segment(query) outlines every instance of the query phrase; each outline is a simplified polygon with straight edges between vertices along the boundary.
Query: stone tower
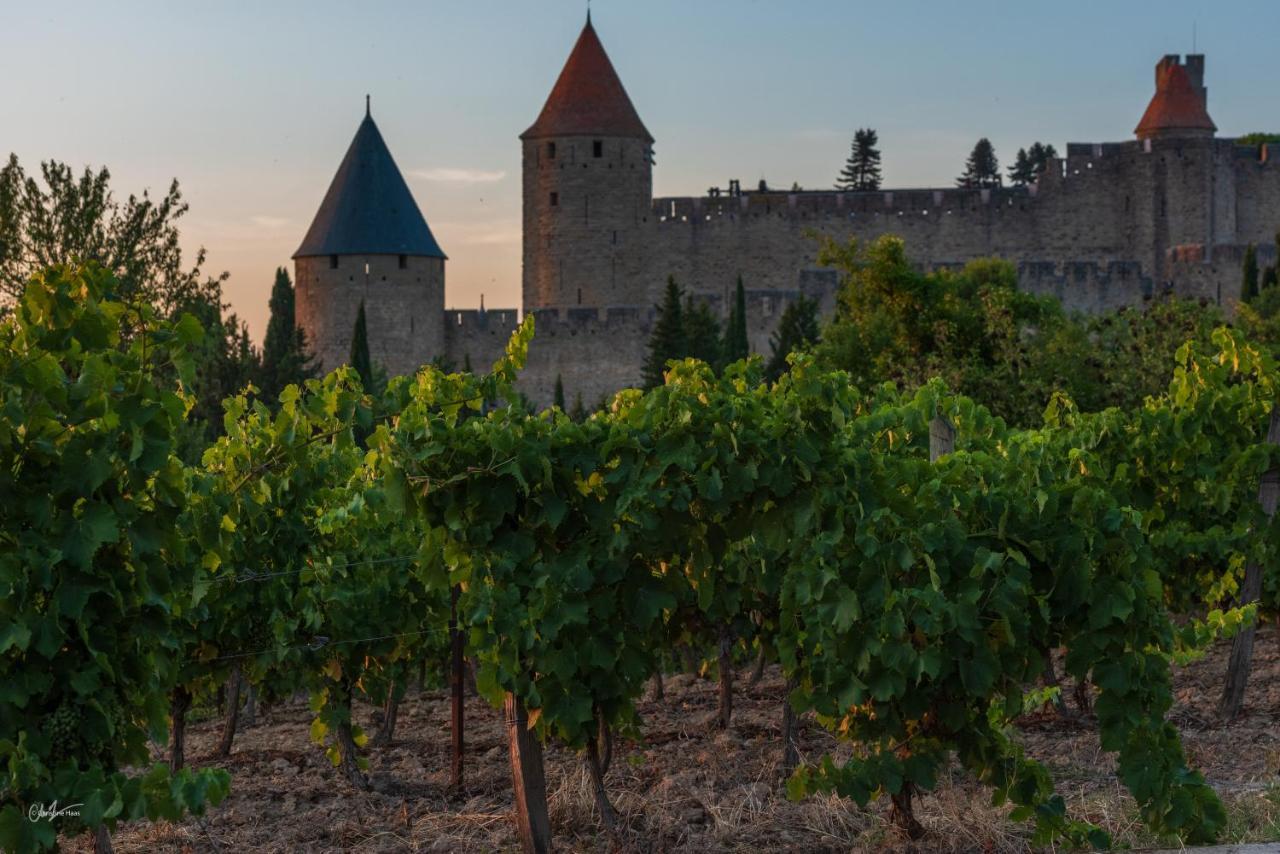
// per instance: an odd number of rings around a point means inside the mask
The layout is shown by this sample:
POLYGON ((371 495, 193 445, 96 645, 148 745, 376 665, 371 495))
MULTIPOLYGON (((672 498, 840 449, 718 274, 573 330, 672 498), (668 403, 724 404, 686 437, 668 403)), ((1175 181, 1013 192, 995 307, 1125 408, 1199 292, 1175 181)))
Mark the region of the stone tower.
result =
POLYGON ((537 120, 521 136, 523 148, 523 306, 526 311, 547 307, 648 304, 648 293, 635 293, 636 272, 644 266, 641 225, 649 220, 652 195, 652 138, 637 113, 598 38, 589 17, 537 120))
POLYGON ((295 253, 296 317, 325 372, 348 362, 358 306, 364 301, 371 359, 393 375, 408 374, 445 352, 444 317, 444 255, 429 228, 366 106, 366 113, 300 247, 295 253))
POLYGON ((1205 60, 1202 54, 1188 54, 1184 65, 1178 54, 1163 56, 1155 70, 1156 91, 1135 131, 1138 139, 1177 138, 1200 138, 1213 137, 1216 127, 1207 113, 1207 91, 1204 85, 1205 60))

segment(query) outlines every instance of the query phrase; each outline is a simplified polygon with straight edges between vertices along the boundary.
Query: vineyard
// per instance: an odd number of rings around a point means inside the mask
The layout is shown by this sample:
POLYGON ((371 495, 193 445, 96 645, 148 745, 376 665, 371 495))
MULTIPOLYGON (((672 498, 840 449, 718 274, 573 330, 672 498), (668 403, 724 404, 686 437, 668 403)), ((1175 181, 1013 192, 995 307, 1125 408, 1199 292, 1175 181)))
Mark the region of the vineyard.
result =
POLYGON ((497 712, 513 798, 512 831, 525 851, 550 851, 555 838, 543 751, 582 764, 601 847, 660 848, 633 809, 617 809, 621 744, 644 744, 660 699, 700 671, 717 680, 711 727, 728 732, 736 715, 761 713, 760 686, 772 686, 780 736, 756 749, 777 755, 790 801, 835 800, 851 812, 884 797, 894 834, 928 840, 919 805, 956 773, 976 782, 1034 846, 1105 847, 1113 840, 1090 816, 1070 810, 1048 766, 1023 747, 1014 724, 1030 710, 1078 708, 1152 837, 1188 843, 1217 840, 1228 824, 1221 797, 1190 762, 1170 713, 1177 674, 1222 640, 1232 644, 1214 714, 1231 720, 1246 698, 1258 620, 1277 608, 1275 505, 1280 488, 1280 376, 1272 359, 1228 327, 1176 353, 1167 392, 1134 409, 1086 413, 1057 395, 1037 429, 1015 429, 936 380, 912 391, 858 387, 800 354, 777 383, 764 383, 758 359, 715 371, 697 361, 672 362, 662 387, 624 392, 586 421, 509 405, 534 327, 526 319, 488 375, 427 368, 370 393, 348 367, 262 402, 251 391, 226 401, 222 437, 193 453, 186 423, 196 321, 162 322, 148 307, 115 301, 111 276, 93 268, 56 268, 35 279, 0 330, 0 591, 0 756, 6 770, 0 808, 0 844, 9 851, 50 850, 82 834, 101 852, 120 827, 203 815, 242 781, 222 769, 189 767, 186 718, 221 693, 228 720, 212 756, 231 754, 243 684, 260 704, 301 711, 290 698, 306 694, 309 735, 351 790, 371 790, 370 750, 395 738, 399 706, 422 682, 448 686, 433 696, 448 707, 450 783, 460 791, 477 761, 466 739, 478 725, 467 681, 497 712), (79 804, 78 814, 32 821, 33 806, 79 804), (746 687, 733 677, 748 662, 769 676, 746 687), (369 703, 381 709, 376 733, 358 726, 369 703), (827 733, 801 745, 801 721, 827 733), (152 765, 157 742, 169 761, 152 765))

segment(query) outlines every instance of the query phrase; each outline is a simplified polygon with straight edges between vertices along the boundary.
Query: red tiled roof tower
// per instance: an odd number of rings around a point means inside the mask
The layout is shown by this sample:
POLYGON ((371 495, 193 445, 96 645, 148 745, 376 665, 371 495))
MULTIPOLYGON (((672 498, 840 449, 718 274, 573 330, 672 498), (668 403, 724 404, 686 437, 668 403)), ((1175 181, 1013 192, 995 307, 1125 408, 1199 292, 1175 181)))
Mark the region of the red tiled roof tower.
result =
POLYGON ((589 17, 537 120, 521 136, 522 140, 558 136, 605 136, 639 138, 652 142, 652 138, 642 122, 599 39, 589 17))
POLYGON ((1206 111, 1207 94, 1203 85, 1204 55, 1187 55, 1185 65, 1180 62, 1180 58, 1177 54, 1164 56, 1156 66, 1156 91, 1135 131, 1139 139, 1172 135, 1211 135, 1217 128, 1206 111))

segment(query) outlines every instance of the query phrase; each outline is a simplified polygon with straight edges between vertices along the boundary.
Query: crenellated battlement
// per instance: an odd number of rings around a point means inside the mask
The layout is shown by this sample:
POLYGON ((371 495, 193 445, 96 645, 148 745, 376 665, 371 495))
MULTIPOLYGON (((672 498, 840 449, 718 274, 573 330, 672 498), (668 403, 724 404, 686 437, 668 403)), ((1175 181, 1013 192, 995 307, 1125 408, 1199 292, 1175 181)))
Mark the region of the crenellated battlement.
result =
POLYGON ((734 222, 767 219, 821 219, 848 221, 909 216, 936 217, 974 212, 999 206, 1010 207, 1021 206, 1036 195, 1037 187, 1029 186, 986 189, 949 188, 903 189, 855 192, 829 191, 764 192, 756 191, 735 195, 711 195, 692 197, 662 197, 654 199, 651 211, 653 218, 660 224, 734 222))

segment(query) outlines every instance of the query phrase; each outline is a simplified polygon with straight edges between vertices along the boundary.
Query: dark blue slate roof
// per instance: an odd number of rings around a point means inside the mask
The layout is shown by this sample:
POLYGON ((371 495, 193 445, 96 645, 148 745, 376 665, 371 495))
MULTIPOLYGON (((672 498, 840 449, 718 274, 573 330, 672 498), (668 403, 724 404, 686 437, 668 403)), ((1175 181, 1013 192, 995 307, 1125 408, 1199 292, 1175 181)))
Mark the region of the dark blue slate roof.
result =
POLYGON ((366 113, 302 243, 293 257, 354 254, 393 254, 445 258, 371 116, 366 113))

